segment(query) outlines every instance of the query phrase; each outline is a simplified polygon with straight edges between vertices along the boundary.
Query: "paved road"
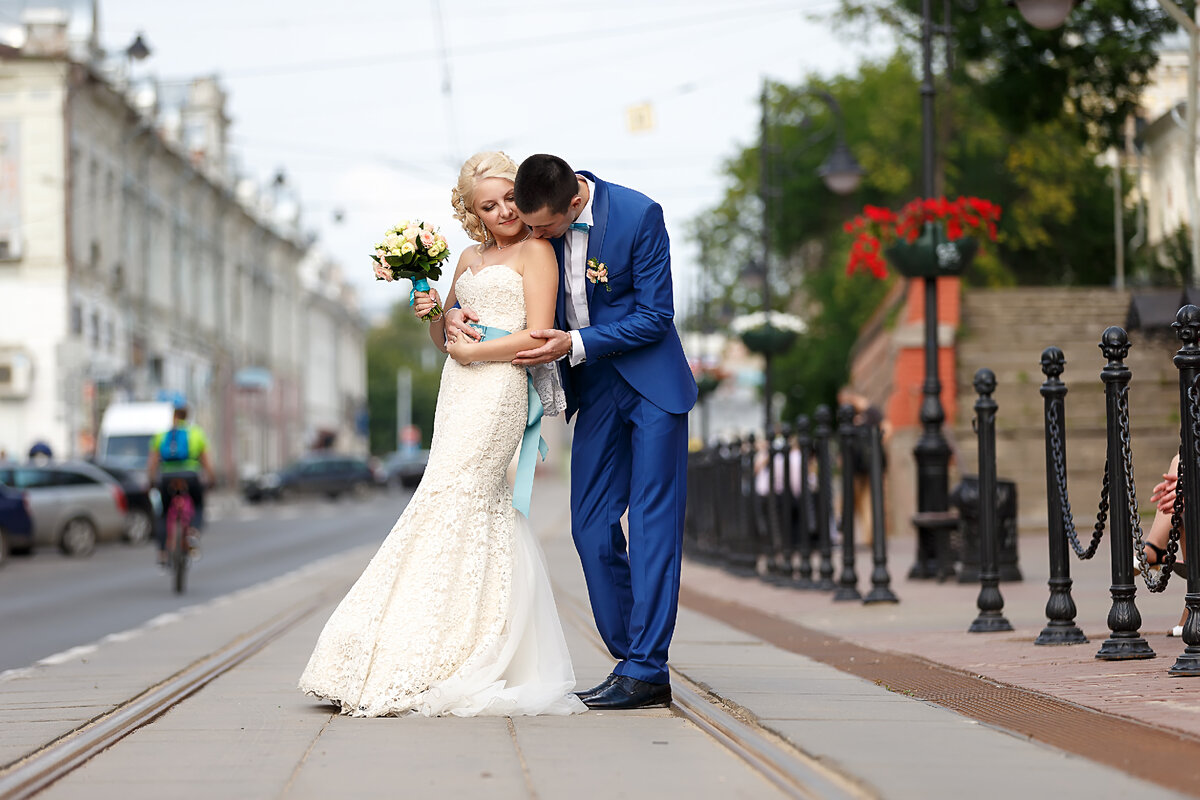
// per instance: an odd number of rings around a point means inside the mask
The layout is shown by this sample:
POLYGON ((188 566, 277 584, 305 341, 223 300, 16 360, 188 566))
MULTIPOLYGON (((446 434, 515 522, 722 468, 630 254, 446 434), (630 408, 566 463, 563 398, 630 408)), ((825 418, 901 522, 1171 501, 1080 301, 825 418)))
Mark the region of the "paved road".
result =
POLYGON ((312 501, 233 508, 211 522, 205 534, 203 556, 189 575, 189 591, 180 597, 171 591, 169 577, 153 565, 153 548, 115 544, 99 547, 91 558, 69 559, 53 549, 39 549, 31 557, 14 557, 0 575, 0 672, 28 666, 38 660, 136 626, 160 614, 207 601, 291 571, 319 559, 366 543, 381 542, 412 495, 407 491, 372 495, 360 500, 312 501))

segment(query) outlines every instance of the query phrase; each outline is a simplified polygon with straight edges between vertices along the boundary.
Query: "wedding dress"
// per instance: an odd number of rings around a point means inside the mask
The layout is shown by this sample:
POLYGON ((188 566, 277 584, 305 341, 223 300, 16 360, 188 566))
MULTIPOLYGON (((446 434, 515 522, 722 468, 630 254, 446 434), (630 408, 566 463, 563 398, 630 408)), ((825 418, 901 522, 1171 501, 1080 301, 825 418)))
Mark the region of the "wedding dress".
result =
MULTIPOLYGON (((418 713, 428 716, 572 714, 586 709, 572 692, 575 678, 541 550, 524 517, 514 510, 506 472, 525 430, 528 413, 528 373, 506 362, 482 362, 464 366, 448 358, 443 369, 429 458, 423 480, 371 562, 327 622, 298 685, 302 690, 340 706, 342 714, 369 717, 418 713)), ((523 277, 504 264, 461 273, 455 290, 460 302, 476 311, 485 325, 513 332, 526 328, 523 277)), ((548 391, 539 379, 538 392, 553 404, 545 410, 550 415, 561 409, 561 392, 548 391)), ((538 378, 555 374, 552 366, 538 378)))

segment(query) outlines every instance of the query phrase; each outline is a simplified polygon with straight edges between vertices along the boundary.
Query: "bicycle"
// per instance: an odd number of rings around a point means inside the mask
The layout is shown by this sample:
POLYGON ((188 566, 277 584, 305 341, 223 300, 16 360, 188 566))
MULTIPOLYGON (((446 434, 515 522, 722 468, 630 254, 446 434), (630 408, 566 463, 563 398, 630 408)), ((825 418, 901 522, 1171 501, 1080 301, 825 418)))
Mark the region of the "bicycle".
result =
POLYGON ((167 483, 168 491, 171 497, 166 514, 166 549, 170 571, 173 576, 175 593, 183 593, 186 586, 186 573, 190 558, 189 532, 195 512, 187 480, 183 478, 172 478, 167 483))

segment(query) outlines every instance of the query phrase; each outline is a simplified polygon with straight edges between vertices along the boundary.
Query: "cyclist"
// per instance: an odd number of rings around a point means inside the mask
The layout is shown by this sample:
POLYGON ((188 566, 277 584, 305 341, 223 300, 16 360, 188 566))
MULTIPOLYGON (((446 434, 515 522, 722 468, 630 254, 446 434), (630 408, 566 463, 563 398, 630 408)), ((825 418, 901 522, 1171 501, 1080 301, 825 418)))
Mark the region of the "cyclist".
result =
POLYGON ((206 438, 201 428, 187 423, 188 409, 185 398, 176 396, 173 426, 167 431, 151 438, 147 467, 147 476, 150 484, 158 486, 162 503, 162 518, 156 532, 159 565, 166 565, 166 517, 172 496, 170 484, 177 480, 185 480, 194 508, 192 526, 197 534, 203 525, 204 486, 214 484, 214 475, 208 455, 206 438), (199 478, 202 470, 204 474, 204 482, 199 478))

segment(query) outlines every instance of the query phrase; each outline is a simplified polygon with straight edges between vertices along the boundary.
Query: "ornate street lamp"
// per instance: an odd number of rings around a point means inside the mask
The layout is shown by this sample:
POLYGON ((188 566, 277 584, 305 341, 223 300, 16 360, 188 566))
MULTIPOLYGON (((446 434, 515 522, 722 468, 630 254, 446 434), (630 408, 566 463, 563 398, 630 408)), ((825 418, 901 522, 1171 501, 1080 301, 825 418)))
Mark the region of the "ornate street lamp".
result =
MULTIPOLYGON (((773 329, 770 275, 770 218, 771 198, 776 194, 770 181, 768 97, 767 85, 764 80, 761 98, 760 165, 760 193, 762 204, 762 303, 765 320, 764 341, 776 341, 778 346, 765 345, 760 349, 764 359, 763 402, 763 431, 769 454, 775 433, 773 422, 771 366, 773 354, 786 352, 797 334, 784 330, 773 329)), ((833 151, 816 172, 831 191, 842 196, 857 190, 864 172, 845 143, 844 121, 840 107, 833 96, 825 90, 809 90, 804 93, 817 97, 827 104, 836 121, 836 139, 833 151)), ((774 456, 767 459, 768 486, 776 486, 776 466, 774 456)))
POLYGON ((145 42, 140 31, 136 36, 134 41, 126 48, 125 54, 130 61, 142 61, 151 55, 151 51, 149 47, 145 42))
POLYGON ((838 195, 847 195, 856 191, 862 180, 863 170, 841 137, 830 155, 818 170, 818 174, 822 179, 829 190, 838 195))
POLYGON ((1057 28, 1063 24, 1073 8, 1074 0, 1015 0, 1015 4, 1022 17, 1032 26, 1041 30, 1051 30, 1057 28))
MULTIPOLYGON (((918 532, 916 560, 909 574, 910 578, 946 577, 946 572, 951 569, 946 563, 944 551, 949 532, 957 523, 949 512, 949 468, 950 448, 942 430, 945 415, 941 400, 941 383, 938 370, 939 365, 937 278, 933 272, 924 279, 924 342, 925 370, 920 411, 922 433, 913 450, 917 465, 917 512, 913 520, 918 532)), ((922 0, 922 191, 925 198, 935 196, 935 141, 936 129, 934 100, 936 92, 932 67, 933 38, 935 31, 932 15, 932 0, 922 0)))
MULTIPOLYGON (((802 93, 821 99, 829 108, 836 122, 836 138, 832 152, 817 170, 817 174, 832 193, 839 195, 849 195, 858 189, 864 172, 846 143, 844 118, 837 100, 825 90, 807 90, 802 93)), ((760 195, 762 203, 762 251, 761 275, 763 283, 762 296, 763 311, 769 314, 772 309, 770 281, 770 216, 771 198, 776 195, 770 180, 768 99, 765 81, 761 96, 760 151, 760 195)), ((769 436, 773 426, 772 411, 771 352, 764 352, 764 430, 769 436)), ((770 328, 770 316, 765 324, 770 328)))
POLYGON ((846 142, 844 117, 837 101, 829 92, 818 90, 809 90, 808 94, 819 98, 826 103, 835 119, 836 127, 836 138, 833 150, 825 161, 819 168, 817 173, 831 192, 841 196, 852 194, 859 187, 864 171, 853 155, 846 142))

